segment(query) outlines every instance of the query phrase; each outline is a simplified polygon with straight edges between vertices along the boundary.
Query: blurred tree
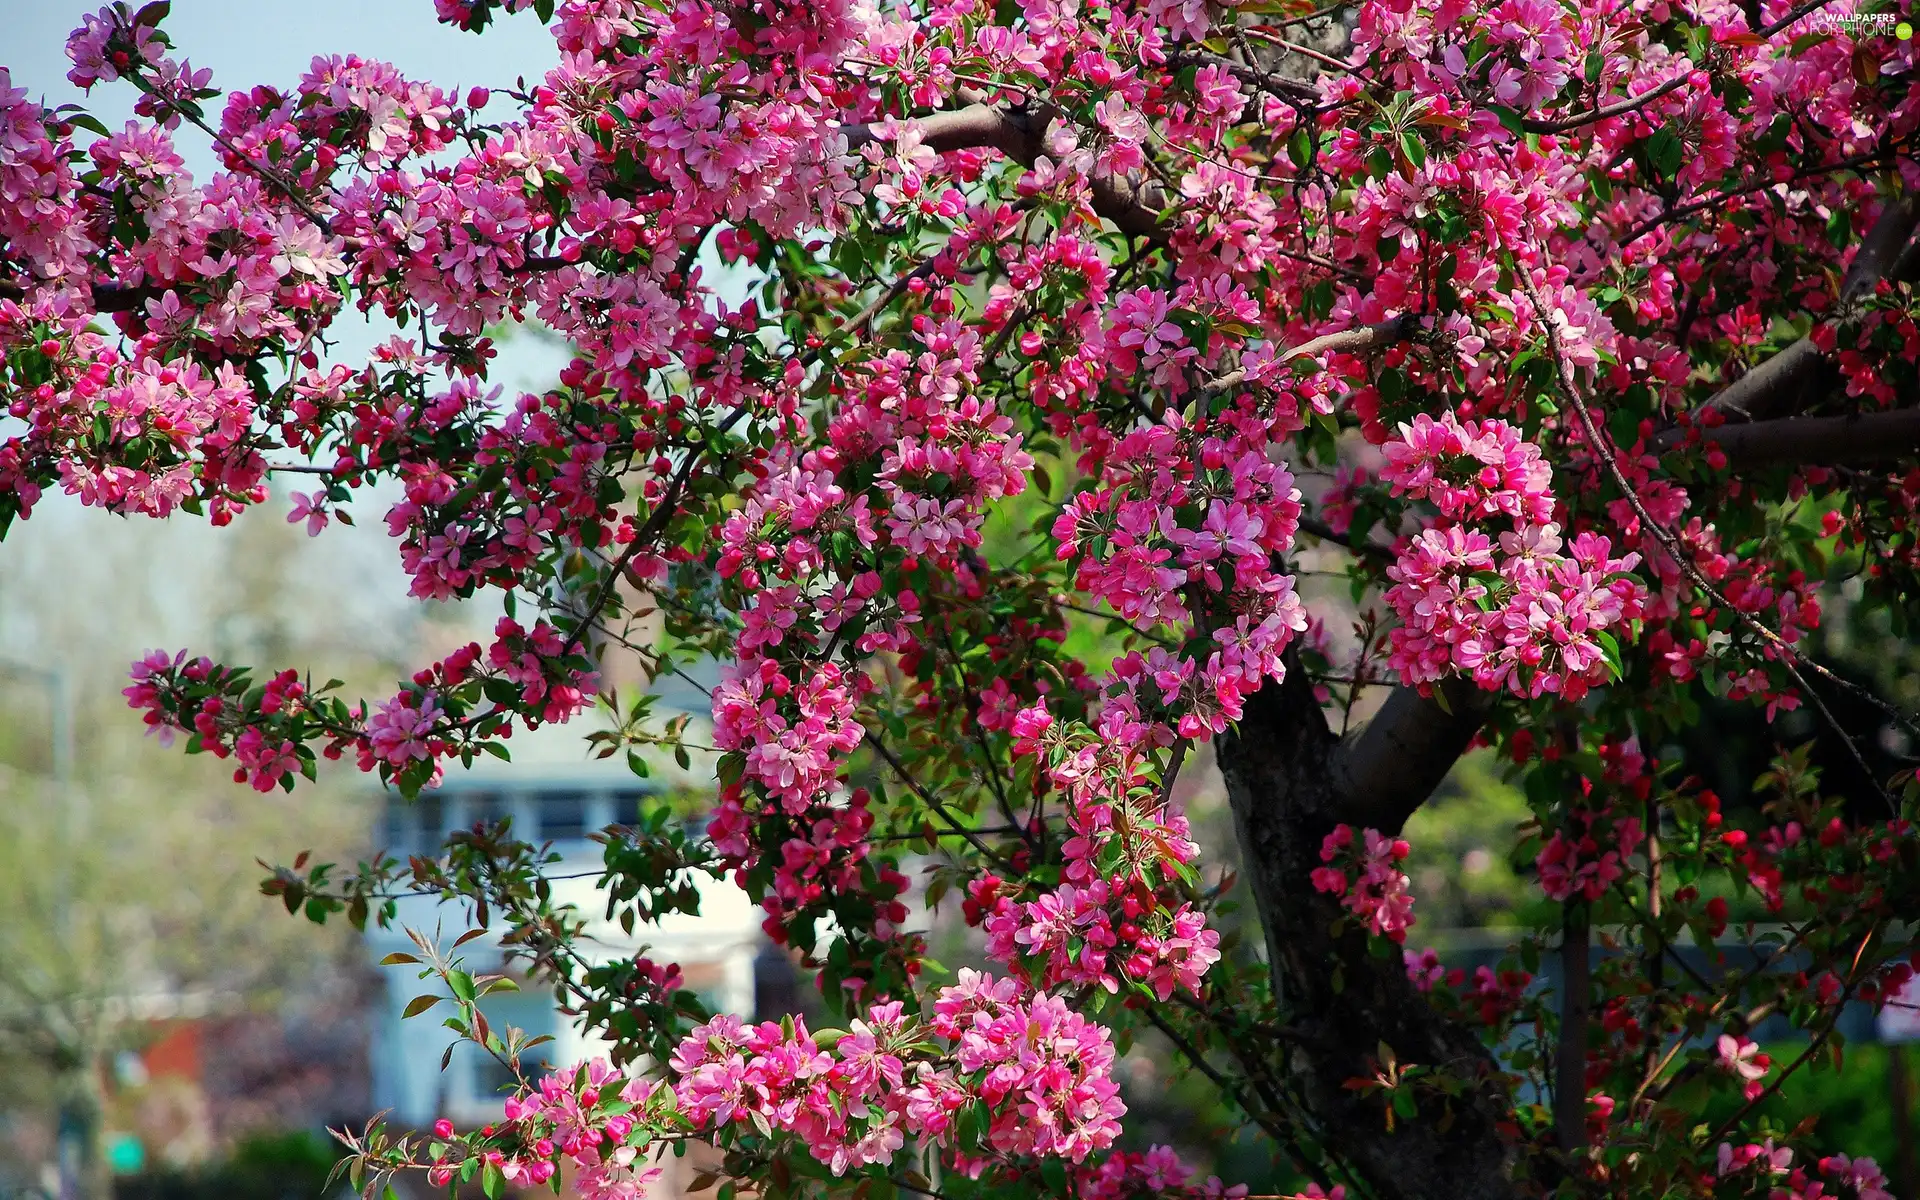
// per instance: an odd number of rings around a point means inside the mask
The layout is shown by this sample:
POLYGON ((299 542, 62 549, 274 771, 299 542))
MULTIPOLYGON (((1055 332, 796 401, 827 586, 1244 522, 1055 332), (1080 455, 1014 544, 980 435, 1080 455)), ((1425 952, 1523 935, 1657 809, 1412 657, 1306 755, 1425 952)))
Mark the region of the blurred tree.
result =
POLYGON ((122 717, 125 664, 144 648, 128 639, 163 636, 212 642, 235 654, 283 656, 320 652, 369 685, 385 682, 420 634, 419 611, 356 608, 352 583, 385 567, 378 536, 312 542, 265 510, 242 518, 229 536, 201 548, 203 530, 137 528, 99 512, 54 507, 44 530, 23 531, 0 589, 0 659, 16 668, 0 671, 0 809, 8 814, 0 852, 0 1069, 0 1107, 31 1122, 57 1125, 67 1132, 66 1191, 89 1198, 107 1194, 99 1142, 108 1064, 149 1037, 158 1016, 269 1005, 331 957, 358 951, 350 937, 313 940, 291 925, 262 921, 257 855, 313 849, 323 855, 352 851, 364 840, 368 814, 352 779, 328 784, 321 799, 257 793, 226 778, 229 768, 212 759, 185 759, 141 735, 122 717), (64 780, 50 684, 55 673, 71 691, 72 761, 64 780), (347 583, 322 606, 309 603, 310 588, 322 576, 347 583), (207 565, 196 582, 165 570, 189 557, 207 565))

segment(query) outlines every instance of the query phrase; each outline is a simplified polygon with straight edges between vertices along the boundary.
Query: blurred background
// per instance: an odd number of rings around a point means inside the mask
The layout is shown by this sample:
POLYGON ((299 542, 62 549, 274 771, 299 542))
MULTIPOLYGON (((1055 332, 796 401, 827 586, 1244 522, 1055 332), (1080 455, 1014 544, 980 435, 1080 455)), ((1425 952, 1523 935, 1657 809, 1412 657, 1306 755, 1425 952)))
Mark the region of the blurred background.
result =
MULTIPOLYGON (((190 649, 235 664, 299 667, 346 680, 349 694, 384 695, 418 665, 490 628, 492 607, 415 604, 382 530, 380 497, 362 497, 357 527, 332 526, 316 539, 288 522, 285 495, 218 531, 193 521, 124 520, 52 495, 0 546, 0 1196, 85 1200, 314 1200, 337 1154, 326 1132, 386 1111, 397 1126, 424 1127, 443 1114, 465 1125, 499 1112, 502 1071, 461 1054, 439 1069, 449 1035, 426 1019, 400 1024, 400 1010, 420 986, 407 969, 375 966, 402 936, 290 919, 258 889, 265 868, 306 853, 346 865, 375 852, 431 852, 447 832, 509 814, 519 837, 552 841, 570 862, 558 870, 591 910, 592 829, 629 818, 662 788, 699 795, 708 784, 698 769, 643 782, 620 766, 589 762, 580 725, 515 740, 515 762, 452 775, 440 791, 408 807, 343 768, 289 795, 236 786, 221 766, 148 739, 120 696, 129 662, 151 648, 190 649)), ((176 0, 167 26, 180 52, 225 87, 293 83, 316 53, 362 53, 443 85, 502 87, 545 72, 555 48, 529 19, 477 39, 435 24, 429 0, 176 0)), ((1499 763, 1471 755, 1408 829, 1419 923, 1410 946, 1436 945, 1451 967, 1499 966, 1539 894, 1510 853, 1529 808, 1499 763)), ((1802 1072, 1773 1104, 1784 1125, 1813 1115, 1833 1149, 1879 1157, 1906 1197, 1914 1196, 1907 1030, 1882 1025, 1863 1009, 1848 1027, 1848 1070, 1802 1072)), ((689 983, 717 1007, 765 1018, 806 1007, 804 982, 760 934, 754 908, 730 888, 711 888, 701 917, 643 933, 655 958, 680 960, 689 983)), ((1143 1040, 1126 1065, 1130 1143, 1171 1142, 1199 1168, 1268 1194, 1293 1183, 1264 1141, 1234 1134, 1196 1072, 1176 1070, 1166 1048, 1143 1040)), ((1850 759, 1799 713, 1771 727, 1745 706, 1713 707, 1689 745, 1648 749, 1685 760, 1736 808, 1775 752, 1807 742, 1832 791, 1867 793, 1850 759)), ((1837 579, 1818 650, 1827 664, 1911 709, 1920 698, 1920 672, 1904 626, 1855 616, 1837 579)), ((1 62, 50 107, 84 98, 66 83, 65 36, 94 5, 67 0, 0 0, 1 62)), ((1231 863, 1235 847, 1217 775, 1204 758, 1182 774, 1179 789, 1212 856, 1231 863)), ((492 1018, 560 1039, 541 1053, 559 1062, 592 1053, 536 989, 500 999, 492 1018)), ((1302 589, 1320 600, 1336 648, 1352 648, 1354 611, 1337 556, 1306 554, 1302 589)), ((509 388, 540 389, 565 361, 563 349, 533 335, 503 338, 494 377, 509 388)), ((954 911, 934 922, 934 956, 954 966, 972 958, 954 911)), ((461 915, 423 902, 403 909, 398 923, 457 933, 461 915)), ((333 354, 351 364, 389 331, 372 324, 346 326, 333 354)), ((112 126, 130 114, 132 91, 105 85, 86 102, 112 126)), ((1908 745, 1889 731, 1873 746, 1875 771, 1910 765, 1908 745)), ((1852 728, 1876 728, 1875 711, 1843 696, 1832 702, 1852 728)), ((1075 648, 1096 659, 1109 650, 1094 623, 1080 622, 1075 648)), ((197 178, 214 164, 190 130, 178 142, 197 178)), ((704 714, 704 697, 691 685, 669 692, 664 706, 704 714)), ((639 939, 596 928, 601 954, 631 954, 639 939)), ((689 1158, 658 1189, 677 1196, 698 1164, 689 1158)), ((1356 721, 1372 701, 1357 688, 1356 721)))

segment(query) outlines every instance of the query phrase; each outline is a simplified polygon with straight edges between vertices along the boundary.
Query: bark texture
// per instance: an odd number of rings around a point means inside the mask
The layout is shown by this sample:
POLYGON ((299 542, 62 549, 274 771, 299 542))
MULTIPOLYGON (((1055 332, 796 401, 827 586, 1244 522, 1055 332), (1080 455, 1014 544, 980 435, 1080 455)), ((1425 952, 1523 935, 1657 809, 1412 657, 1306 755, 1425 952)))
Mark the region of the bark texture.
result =
POLYGON ((1411 985, 1398 955, 1377 959, 1360 931, 1331 932, 1342 911, 1335 899, 1315 891, 1310 881, 1324 836, 1342 821, 1397 833, 1407 816, 1424 801, 1470 741, 1485 709, 1471 686, 1450 689, 1445 706, 1402 688, 1367 727, 1344 743, 1331 732, 1304 672, 1294 665, 1283 683, 1269 684, 1248 701, 1243 719, 1219 743, 1219 758, 1269 953, 1274 989, 1285 1019, 1297 1034, 1287 1071, 1327 1145, 1391 1200, 1498 1200, 1520 1194, 1510 1176, 1513 1156, 1496 1129, 1508 1105, 1485 1081, 1494 1064, 1474 1032, 1440 1016, 1411 985), (1457 1097, 1421 1094, 1419 1115, 1388 1130, 1381 1096, 1347 1088, 1347 1080, 1371 1077, 1383 1042, 1399 1063, 1437 1066, 1466 1084, 1457 1097))

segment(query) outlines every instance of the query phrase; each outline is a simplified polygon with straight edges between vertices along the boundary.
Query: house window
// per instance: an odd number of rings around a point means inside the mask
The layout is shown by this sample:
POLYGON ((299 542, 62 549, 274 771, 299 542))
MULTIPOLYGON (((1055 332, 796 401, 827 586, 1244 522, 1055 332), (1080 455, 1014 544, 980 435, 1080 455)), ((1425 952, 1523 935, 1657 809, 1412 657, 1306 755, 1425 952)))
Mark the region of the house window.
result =
POLYGON ((641 803, 646 793, 638 791, 630 791, 616 794, 613 799, 613 823, 628 826, 637 826, 640 820, 641 803))
POLYGON ((411 802, 395 798, 388 802, 385 812, 385 850, 398 855, 438 852, 443 832, 443 811, 440 796, 423 794, 411 802))
POLYGON ((540 823, 539 838, 544 841, 572 841, 584 839, 588 831, 587 799, 583 794, 575 792, 558 792, 538 796, 538 808, 540 823))
POLYGON ((430 843, 438 843, 444 831, 444 816, 440 797, 424 793, 412 802, 416 828, 422 838, 430 843))
POLYGON ((385 808, 384 819, 383 843, 386 850, 398 854, 405 854, 414 847, 416 839, 412 814, 402 802, 389 802, 385 808))
POLYGON ((505 797, 492 793, 478 792, 469 795, 465 801, 464 826, 470 828, 483 822, 491 823, 511 815, 511 809, 505 797))
MULTIPOLYGON (((474 1059, 474 1099, 477 1105, 483 1106, 498 1103, 518 1088, 516 1074, 498 1059, 474 1046, 469 1046, 474 1059)), ((539 1047, 523 1055, 520 1061, 520 1071, 528 1083, 535 1083, 545 1072, 539 1068, 539 1047)))

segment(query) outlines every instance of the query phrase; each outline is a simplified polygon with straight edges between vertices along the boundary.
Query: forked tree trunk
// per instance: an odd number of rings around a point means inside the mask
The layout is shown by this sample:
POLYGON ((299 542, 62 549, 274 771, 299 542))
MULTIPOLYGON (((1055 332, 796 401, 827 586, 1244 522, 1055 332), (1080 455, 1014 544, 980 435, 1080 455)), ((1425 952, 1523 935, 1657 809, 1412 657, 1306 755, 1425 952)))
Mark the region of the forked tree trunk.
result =
POLYGON ((1251 697, 1238 727, 1222 738, 1217 751, 1271 962, 1274 988, 1284 1019, 1299 1034, 1287 1071, 1327 1147, 1371 1183, 1380 1196, 1401 1200, 1495 1200, 1520 1194, 1509 1177, 1512 1155, 1496 1128, 1508 1106, 1485 1081, 1493 1061, 1473 1031, 1441 1017, 1410 984, 1400 956, 1375 957, 1350 921, 1342 934, 1331 931, 1343 911, 1335 899, 1315 891, 1310 881, 1324 836, 1341 822, 1395 834, 1464 750, 1479 722, 1478 698, 1463 689, 1448 709, 1403 690, 1359 736, 1344 744, 1331 733, 1305 673, 1293 662, 1286 680, 1251 697), (1465 1084, 1456 1098, 1422 1090, 1414 1119, 1396 1119, 1390 1132, 1382 1096, 1345 1086, 1349 1080, 1373 1077, 1383 1043, 1400 1064, 1439 1067, 1465 1084))

